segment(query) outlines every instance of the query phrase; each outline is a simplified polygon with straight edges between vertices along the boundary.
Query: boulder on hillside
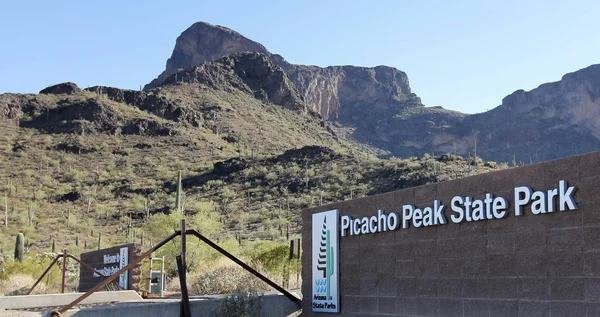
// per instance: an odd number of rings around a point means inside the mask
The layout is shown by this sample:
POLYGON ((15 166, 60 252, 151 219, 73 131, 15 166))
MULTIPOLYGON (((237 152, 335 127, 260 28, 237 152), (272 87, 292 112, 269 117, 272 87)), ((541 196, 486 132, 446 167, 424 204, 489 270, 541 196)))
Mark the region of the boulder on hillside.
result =
POLYGON ((39 92, 41 94, 74 94, 82 90, 74 83, 70 82, 64 82, 66 83, 62 83, 47 87, 39 92))

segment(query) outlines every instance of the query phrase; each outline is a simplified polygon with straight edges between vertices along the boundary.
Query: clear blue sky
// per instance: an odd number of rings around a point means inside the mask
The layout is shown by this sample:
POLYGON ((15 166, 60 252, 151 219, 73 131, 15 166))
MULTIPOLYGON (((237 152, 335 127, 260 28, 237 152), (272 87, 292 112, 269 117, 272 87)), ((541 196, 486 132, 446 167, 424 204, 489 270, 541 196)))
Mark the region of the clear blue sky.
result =
POLYGON ((229 27, 266 46, 271 52, 280 54, 293 63, 324 66, 346 64, 365 66, 388 65, 406 71, 413 89, 427 106, 440 106, 469 113, 481 112, 499 105, 503 97, 518 89, 530 90, 545 82, 558 80, 565 74, 600 62, 600 1, 559 1, 549 0, 527 1, 402 1, 398 0, 382 1, 202 1, 26 1, 4 0, 0 5, 0 92, 23 92, 34 93, 49 85, 65 81, 72 81, 83 87, 101 84, 124 88, 137 89, 157 76, 164 68, 178 35, 197 20, 229 27))

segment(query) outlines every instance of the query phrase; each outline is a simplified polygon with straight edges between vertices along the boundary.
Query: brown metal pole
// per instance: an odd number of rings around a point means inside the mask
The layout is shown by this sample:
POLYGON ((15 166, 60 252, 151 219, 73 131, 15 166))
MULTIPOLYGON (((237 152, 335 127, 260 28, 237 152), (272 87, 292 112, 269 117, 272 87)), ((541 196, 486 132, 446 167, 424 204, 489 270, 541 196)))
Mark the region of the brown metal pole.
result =
POLYGON ((30 295, 34 289, 41 281, 50 270, 53 265, 57 262, 59 258, 63 256, 64 255, 57 255, 50 265, 47 268, 42 275, 35 283, 30 289, 27 293, 27 295, 30 295))
POLYGON ((193 234, 201 240, 206 243, 211 247, 227 257, 237 264, 241 266, 248 271, 275 289, 283 294, 291 300, 301 305, 301 300, 295 296, 290 293, 286 290, 269 279, 240 260, 236 257, 220 247, 205 237, 195 230, 191 229, 186 231, 187 234, 193 234))
MULTIPOLYGON (((81 261, 75 257, 69 254, 67 255, 81 265, 92 271, 97 274, 103 277, 107 277, 106 276, 92 267, 86 263, 81 261)), ((123 290, 125 289, 117 283, 113 283, 113 285, 115 285, 119 288, 123 290)))
POLYGON ((181 219, 181 252, 180 256, 176 257, 179 276, 180 283, 180 287, 182 291, 182 296, 181 305, 180 316, 185 317, 191 317, 189 303, 189 299, 187 291, 187 281, 186 274, 187 276, 186 261, 186 223, 185 219, 181 219))
POLYGON ((65 293, 66 275, 66 265, 68 257, 67 256, 67 250, 65 249, 63 249, 63 255, 62 276, 61 289, 61 293, 65 293))
POLYGON ((180 317, 192 317, 187 286, 186 279, 185 267, 183 266, 181 254, 180 256, 176 256, 177 265, 179 276, 181 287, 181 293, 182 297, 180 313, 180 317))
POLYGON ((136 266, 139 262, 150 255, 155 251, 180 234, 180 232, 176 231, 168 237, 141 255, 135 260, 128 265, 112 275, 81 296, 62 308, 59 312, 63 314, 70 309, 94 293, 101 289, 108 284, 125 272, 136 266))

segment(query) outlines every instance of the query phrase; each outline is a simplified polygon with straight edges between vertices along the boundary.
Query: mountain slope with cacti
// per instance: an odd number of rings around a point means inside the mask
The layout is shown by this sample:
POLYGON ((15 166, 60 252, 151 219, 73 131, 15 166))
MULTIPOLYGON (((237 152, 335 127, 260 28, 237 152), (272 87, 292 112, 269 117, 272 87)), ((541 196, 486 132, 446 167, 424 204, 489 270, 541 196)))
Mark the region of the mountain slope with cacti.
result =
MULTIPOLYGON (((196 229, 234 253, 276 272, 286 255, 285 242, 301 232, 300 211, 308 207, 506 168, 505 165, 450 154, 407 158, 383 158, 387 153, 367 144, 359 143, 307 106, 286 74, 262 54, 242 53, 167 77, 165 84, 150 91, 136 91, 100 86, 81 89, 70 82, 49 87, 36 94, 0 94, 0 189, 6 219, 1 221, 0 242, 0 282, 6 281, 17 272, 28 272, 32 277, 40 273, 58 251, 65 249, 72 254, 132 242, 153 245, 177 229, 181 218, 187 219, 189 227, 196 229), (15 257, 15 250, 24 250, 24 263, 5 260, 15 257), (21 249, 14 239, 23 233, 21 249)), ((204 246, 193 244, 189 249, 189 270, 198 270, 215 259, 216 254, 204 246)), ((172 259, 178 249, 176 242, 161 253, 172 259)), ((171 261, 166 269, 173 275, 176 271, 171 261)))
MULTIPOLYGON (((300 99, 264 99, 260 92, 271 88, 254 86, 237 77, 210 83, 177 81, 148 92, 124 90, 100 86, 82 90, 71 84, 50 87, 37 95, 0 94, 0 126, 5 133, 0 137, 0 192, 6 195, 8 225, 2 233, 1 253, 6 254, 14 248, 13 236, 22 231, 26 238, 26 250, 39 252, 62 248, 76 246, 79 251, 96 247, 100 233, 106 246, 142 239, 158 239, 146 225, 156 215, 169 214, 180 209, 185 216, 210 215, 221 230, 212 235, 222 241, 284 240, 300 231, 299 211, 307 207, 493 170, 501 167, 452 155, 404 159, 380 159, 378 150, 345 138, 318 115, 306 110, 300 99), (184 192, 177 203, 177 178, 181 171, 184 192), (299 105, 290 107, 289 102, 299 105)), ((252 71, 278 72, 266 59, 262 65, 253 63, 252 71)), ((273 88, 286 89, 285 73, 273 76, 273 88)), ((293 87, 288 86, 288 96, 294 96, 293 87)), ((216 65, 212 71, 220 72, 222 66, 216 65)))

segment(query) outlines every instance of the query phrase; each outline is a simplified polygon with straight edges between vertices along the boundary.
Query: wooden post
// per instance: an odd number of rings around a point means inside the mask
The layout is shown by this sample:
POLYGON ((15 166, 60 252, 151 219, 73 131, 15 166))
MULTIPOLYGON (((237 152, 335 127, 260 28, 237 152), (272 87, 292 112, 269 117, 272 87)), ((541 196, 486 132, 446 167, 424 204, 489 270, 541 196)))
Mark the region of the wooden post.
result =
POLYGON ((63 249, 63 253, 62 258, 63 262, 62 271, 61 293, 65 293, 66 274, 67 255, 67 250, 65 249, 63 249))

